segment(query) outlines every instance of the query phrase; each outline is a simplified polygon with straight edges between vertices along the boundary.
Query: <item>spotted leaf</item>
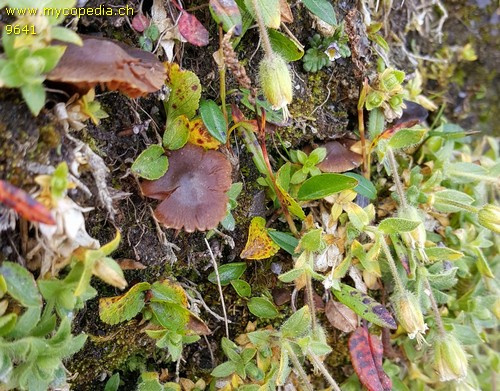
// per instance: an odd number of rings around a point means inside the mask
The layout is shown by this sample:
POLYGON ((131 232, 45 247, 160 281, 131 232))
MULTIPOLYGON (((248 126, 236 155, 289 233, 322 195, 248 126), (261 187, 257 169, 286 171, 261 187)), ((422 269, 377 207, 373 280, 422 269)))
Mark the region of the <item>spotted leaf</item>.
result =
POLYGON ((333 293, 339 301, 351 309, 361 317, 381 327, 386 327, 392 329, 396 329, 397 327, 395 320, 389 312, 384 306, 377 302, 366 294, 345 284, 340 284, 341 290, 332 290, 333 293))
POLYGON ((190 119, 194 116, 198 108, 201 95, 201 85, 198 77, 193 72, 180 69, 178 64, 173 63, 166 66, 167 68, 167 86, 170 87, 171 91, 169 98, 165 103, 165 108, 167 115, 167 121, 166 128, 169 129, 170 125, 178 116, 183 115, 190 119))
POLYGON ((189 135, 188 142, 195 145, 202 147, 206 149, 216 149, 220 146, 220 142, 217 140, 210 134, 202 120, 203 119, 197 119, 189 122, 189 135))
POLYGON ((99 301, 99 315, 101 320, 106 323, 113 325, 131 319, 141 311, 145 304, 145 296, 144 292, 150 288, 150 284, 146 282, 135 284, 126 294, 120 296, 101 298, 99 301))
POLYGON ((359 327, 354 331, 349 340, 349 350, 353 367, 361 382, 369 391, 390 391, 392 388, 392 382, 382 368, 383 350, 382 342, 376 337, 369 334, 367 328, 363 327, 359 327))
POLYGON ((259 260, 268 258, 277 253, 280 247, 270 238, 267 230, 265 227, 266 222, 264 218, 260 217, 254 217, 251 222, 249 229, 249 236, 245 247, 240 255, 241 258, 259 260))

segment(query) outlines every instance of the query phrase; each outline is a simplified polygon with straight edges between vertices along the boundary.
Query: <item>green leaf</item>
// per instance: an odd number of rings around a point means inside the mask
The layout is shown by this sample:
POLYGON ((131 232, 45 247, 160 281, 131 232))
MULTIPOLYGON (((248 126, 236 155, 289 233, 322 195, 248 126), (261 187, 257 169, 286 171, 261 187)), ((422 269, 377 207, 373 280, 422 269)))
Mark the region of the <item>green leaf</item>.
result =
POLYGON ((287 252, 292 255, 296 255, 295 250, 299 243, 298 239, 291 234, 273 230, 268 230, 268 234, 274 242, 287 252))
POLYGON ((20 264, 4 261, 0 267, 0 274, 4 277, 9 295, 25 307, 36 307, 41 308, 42 304, 42 299, 32 274, 26 269, 19 265, 20 264))
POLYGON ((150 146, 140 154, 133 164, 131 168, 134 173, 143 178, 150 180, 154 180, 158 179, 164 175, 168 169, 168 158, 164 154, 163 148, 159 145, 154 144, 150 146))
POLYGON ((461 184, 482 181, 494 182, 498 182, 498 177, 489 176, 487 170, 483 167, 475 163, 463 162, 457 163, 451 163, 445 166, 445 174, 455 182, 461 184))
POLYGON ((337 21, 335 11, 330 1, 326 0, 303 0, 304 5, 315 15, 325 22, 333 26, 337 26, 337 21))
POLYGON ((268 32, 271 44, 273 50, 284 58, 286 62, 290 62, 299 60, 303 57, 304 53, 303 47, 298 45, 295 41, 278 31, 273 29, 269 29, 268 32))
POLYGON ((410 232, 417 228, 421 223, 421 221, 412 220, 401 218, 386 218, 378 226, 379 230, 386 234, 392 234, 404 232, 410 232))
POLYGON ((365 227, 369 224, 370 220, 368 215, 365 210, 358 205, 352 202, 344 204, 344 209, 348 215, 350 221, 358 231, 363 231, 365 227))
POLYGON ((99 301, 99 315, 101 320, 106 323, 112 325, 131 319, 137 315, 143 308, 145 304, 145 296, 144 292, 150 288, 150 284, 146 282, 142 282, 133 286, 128 292, 121 296, 102 298, 99 301))
POLYGON ((68 43, 71 43, 80 46, 83 44, 81 37, 75 32, 67 28, 59 26, 53 26, 50 31, 51 36, 53 40, 56 40, 68 43))
POLYGON ((219 365, 211 372, 211 376, 215 377, 219 377, 221 378, 226 377, 230 375, 236 371, 236 365, 233 361, 229 361, 219 365))
POLYGON ((361 317, 381 327, 386 327, 392 329, 396 329, 397 327, 395 320, 386 308, 377 302, 368 295, 349 286, 341 283, 341 290, 339 291, 332 289, 332 292, 339 301, 351 309, 361 317))
POLYGON ((291 270, 282 274, 278 277, 280 281, 287 283, 293 282, 293 281, 301 276, 305 273, 305 270, 301 268, 299 269, 295 269, 295 268, 291 270))
POLYGON ((237 294, 241 297, 250 297, 252 292, 250 284, 243 280, 237 279, 235 280, 231 280, 231 284, 235 290, 237 294))
POLYGON ((104 390, 105 391, 117 391, 120 384, 120 377, 119 373, 115 373, 110 377, 106 383, 104 390))
POLYGON ((11 332, 14 327, 15 327, 17 320, 17 314, 13 313, 7 313, 9 314, 0 317, 0 337, 1 337, 11 332))
POLYGON ((137 391, 165 391, 163 386, 160 382, 158 373, 154 372, 143 372, 141 375, 141 381, 138 385, 137 391))
POLYGON ((218 141, 223 144, 225 144, 227 140, 227 124, 221 109, 214 101, 210 100, 203 100, 200 105, 200 114, 203 121, 209 133, 218 141))
MULTIPOLYGON (((190 314, 189 310, 178 304, 162 302, 151 302, 150 305, 156 320, 160 325, 167 329, 171 332, 176 334, 185 333, 186 332, 186 328, 190 318, 190 314)), ((181 336, 179 334, 179 339, 181 336)))
POLYGON ((306 305, 296 312, 289 317, 283 324, 280 329, 281 334, 283 338, 296 338, 304 335, 311 327, 311 315, 309 307, 306 305))
POLYGON ((376 199, 377 195, 377 191, 373 183, 361 175, 356 173, 348 172, 343 175, 356 179, 358 181, 358 185, 354 189, 355 192, 366 197, 371 200, 376 199))
POLYGON ((171 122, 181 115, 185 115, 188 119, 192 119, 198 108, 201 95, 201 85, 197 75, 190 71, 181 70, 177 64, 171 64, 167 72, 167 80, 170 80, 167 84, 171 89, 171 93, 168 100, 164 103, 167 116, 166 129, 170 128, 171 122))
POLYGON ((313 252, 319 251, 322 246, 322 239, 321 241, 322 233, 322 227, 317 229, 312 229, 305 233, 302 237, 299 242, 301 249, 313 252))
MULTIPOLYGON (((231 281, 239 279, 245 271, 247 266, 245 262, 238 262, 232 263, 222 265, 218 267, 220 282, 222 286, 228 285, 231 281)), ((213 283, 217 285, 217 278, 214 270, 208 277, 208 280, 213 283)))
POLYGON ((419 144, 423 139, 427 132, 427 129, 401 129, 391 137, 388 143, 388 147, 395 149, 399 149, 408 147, 419 144))
POLYGON ((209 8, 213 18, 218 24, 222 24, 223 30, 226 32, 234 26, 234 30, 233 31, 236 36, 240 35, 242 31, 242 17, 238 6, 234 0, 209 0, 209 8))
POLYGON ((20 88, 24 99, 27 105, 30 110, 35 116, 39 114, 40 110, 42 109, 45 104, 45 99, 46 95, 45 90, 42 84, 30 84, 28 85, 24 85, 20 88))
POLYGON ((187 306, 187 297, 185 292, 181 285, 175 282, 168 279, 161 281, 157 281, 151 285, 151 301, 163 302, 179 304, 183 306, 187 306))
POLYGON ((447 189, 445 190, 439 191, 434 194, 434 202, 432 205, 435 210, 446 213, 451 213, 463 211, 467 211, 469 206, 476 200, 472 197, 463 192, 451 189, 447 189))
POLYGON ((430 261, 454 261, 460 259, 465 255, 461 252, 445 247, 430 247, 424 249, 425 252, 430 261))
POLYGON ((252 297, 247 304, 250 312, 254 315, 260 318, 274 318, 279 315, 279 313, 272 302, 268 299, 264 297, 252 297))
MULTIPOLYGON (((280 27, 281 17, 280 11, 279 0, 255 0, 258 7, 262 16, 264 23, 266 27, 271 28, 277 29, 280 27)), ((256 12, 253 6, 253 2, 250 0, 245 0, 245 4, 249 12, 255 17, 256 12)))
POLYGON ((323 174, 317 175, 306 180, 299 189, 298 194, 298 198, 300 201, 304 201, 320 199, 339 192, 345 190, 354 188, 359 183, 356 179, 340 174, 327 173, 323 174))
POLYGON ((171 122, 169 127, 165 131, 163 137, 163 146, 170 150, 176 150, 181 148, 187 143, 189 136, 189 119, 184 115, 180 115, 171 122))

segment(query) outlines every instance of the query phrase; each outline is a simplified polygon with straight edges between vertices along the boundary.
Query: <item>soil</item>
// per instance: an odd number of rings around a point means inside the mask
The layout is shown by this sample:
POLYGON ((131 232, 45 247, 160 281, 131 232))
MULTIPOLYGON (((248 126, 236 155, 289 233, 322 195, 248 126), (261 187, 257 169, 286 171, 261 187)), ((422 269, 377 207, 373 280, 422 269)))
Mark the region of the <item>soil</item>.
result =
MULTIPOLYGON (((130 165, 148 145, 155 143, 163 131, 165 120, 163 105, 156 94, 133 101, 115 92, 98 91, 98 99, 109 116, 97 126, 89 123, 85 129, 72 135, 86 143, 104 160, 110 172, 106 180, 116 198, 113 204, 117 212, 113 219, 97 198, 97 186, 89 170, 82 170, 80 179, 94 195, 90 198, 78 190, 72 190, 70 196, 82 206, 95 208, 85 216, 88 233, 102 244, 111 241, 118 227, 122 235, 120 247, 113 254, 113 259, 131 259, 142 263, 147 269, 124 272, 130 287, 140 281, 154 282, 166 278, 192 284, 214 311, 221 313, 219 294, 216 286, 206 279, 212 270, 210 256, 204 241, 204 234, 163 230, 168 241, 179 248, 173 251, 162 242, 150 212, 156 203, 141 196, 138 182, 130 172, 130 165), (148 129, 135 134, 129 130, 142 124, 150 118, 152 122, 148 129)), ((498 10, 492 2, 476 3, 461 0, 447 3, 449 17, 443 27, 444 34, 442 43, 412 31, 407 34, 406 49, 417 46, 421 55, 433 55, 438 48, 463 46, 471 42, 478 55, 477 61, 458 64, 445 89, 440 80, 430 80, 424 90, 441 94, 438 100, 446 103, 445 113, 451 121, 457 121, 467 130, 485 131, 492 135, 500 135, 499 123, 494 119, 498 110, 499 78, 496 70, 499 63, 498 38, 498 10)), ((291 64, 296 88, 290 125, 276 129, 284 143, 292 148, 301 148, 320 141, 354 134, 357 127, 357 101, 362 78, 372 76, 376 73, 375 53, 367 52, 358 58, 364 69, 362 73, 351 58, 341 59, 316 74, 304 72, 301 61, 291 64)), ((76 390, 102 390, 108 375, 119 371, 125 384, 134 385, 143 370, 169 373, 163 379, 174 380, 177 369, 165 352, 154 347, 154 342, 142 333, 140 319, 116 326, 108 326, 99 320, 97 298, 89 301, 74 321, 74 333, 85 332, 91 336, 84 349, 65 364, 73 375, 72 388, 76 390)), ((34 189, 34 177, 63 161, 73 159, 74 144, 64 134, 62 126, 50 111, 63 97, 51 92, 46 107, 36 119, 29 112, 17 91, 2 89, 0 93, 0 178, 26 190, 34 189)), ((233 152, 238 159, 239 169, 233 172, 233 182, 242 181, 244 186, 235 210, 236 230, 225 233, 235 241, 234 249, 218 234, 209 241, 219 264, 237 261, 246 241, 249 220, 256 214, 272 218, 273 212, 256 181, 258 174, 247 151, 232 141, 233 152)), ((178 46, 175 62, 197 74, 203 87, 203 98, 219 99, 218 69, 211 55, 218 49, 217 29, 204 0, 184 2, 186 7, 209 29, 211 39, 208 46, 200 48, 187 44, 178 46)), ((207 378, 210 371, 224 360, 219 342, 224 333, 223 325, 202 309, 200 315, 214 333, 185 348, 178 372, 181 377, 192 379, 207 378)), ((254 297, 277 288, 292 289, 281 284, 271 270, 271 264, 280 265, 284 271, 292 266, 291 258, 280 252, 273 260, 249 262, 244 278, 252 287, 254 297)), ((139 36, 123 18, 83 17, 78 23, 78 32, 117 39, 132 46, 137 46, 139 36)), ((233 339, 243 332, 249 321, 255 321, 241 298, 229 286, 224 289, 233 339)), ((256 29, 250 29, 236 49, 240 59, 245 59, 245 65, 251 79, 256 81, 260 50, 255 56, 259 39, 256 29)), ((0 257, 25 264, 23 236, 19 228, 0 233, 0 257)), ((301 43, 306 44, 313 33, 314 23, 306 9, 293 1, 294 22, 287 26, 301 43)), ((337 380, 342 381, 350 369, 345 343, 338 343, 339 349, 328 362, 337 380)), ((391 14, 387 39, 390 46, 398 44, 390 37, 399 36, 408 24, 406 4, 391 14)), ((342 21, 347 13, 355 8, 355 1, 349 0, 336 3, 337 19, 342 21)), ((102 297, 119 295, 119 291, 94 279, 93 285, 102 297)), ((122 5, 122 0, 106 1, 90 0, 86 7, 122 5)), ((280 140, 270 133, 268 146, 276 162, 280 159, 275 148, 280 140)), ((393 60, 410 75, 416 69, 401 56, 393 60)), ((359 35, 366 34, 359 11, 354 11, 354 21, 359 35)), ((146 0, 141 7, 148 14, 152 2, 146 0)), ((238 88, 230 74, 227 89, 238 88)), ((229 95, 228 101, 238 103, 237 95, 229 95)), ((130 5, 138 9, 140 3, 131 0, 130 5)))

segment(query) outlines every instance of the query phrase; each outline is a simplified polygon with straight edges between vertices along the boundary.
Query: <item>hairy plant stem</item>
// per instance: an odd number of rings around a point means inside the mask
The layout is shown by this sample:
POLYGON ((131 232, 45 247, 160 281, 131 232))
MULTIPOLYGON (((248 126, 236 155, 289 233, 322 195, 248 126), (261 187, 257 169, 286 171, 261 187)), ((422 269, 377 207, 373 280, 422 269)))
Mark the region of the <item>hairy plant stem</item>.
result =
POLYGON ((392 149, 388 147, 386 153, 391 171, 392 176, 396 187, 396 191, 400 200, 400 204, 403 209, 407 209, 408 205, 406 198, 399 175, 398 170, 398 165, 396 161, 394 153, 392 149))
POLYGON ((255 16, 256 21, 259 29, 259 31, 262 41, 263 46, 266 56, 273 56, 274 52, 271 46, 270 39, 264 21, 261 11, 258 4, 257 0, 251 0, 252 7, 254 8, 255 16))
POLYGON ((363 173, 366 179, 370 180, 370 164, 368 158, 368 154, 366 148, 365 128, 364 121, 364 106, 368 89, 368 80, 365 78, 361 92, 359 97, 357 109, 358 115, 358 125, 360 136, 362 151, 363 173))
MULTIPOLYGON (((225 75, 226 73, 225 60, 223 55, 221 55, 220 58, 221 63, 219 67, 220 91, 221 107, 224 117, 226 121, 226 127, 229 122, 228 119, 228 115, 226 107, 226 82, 225 75)), ((219 25, 219 50, 222 54, 222 46, 223 34, 222 25, 219 25)), ((229 145, 229 136, 227 142, 229 145)))
MULTIPOLYGON (((311 276, 307 273, 306 274, 306 292, 309 306, 311 310, 311 314, 312 328, 313 334, 316 334, 317 326, 316 314, 316 310, 314 300, 312 281, 312 280, 311 276)), ((309 256, 310 261, 309 263, 311 268, 313 267, 312 263, 314 258, 312 252, 311 252, 309 256)))
POLYGON ((332 388, 333 390, 338 391, 342 391, 341 390, 337 383, 330 374, 324 365, 314 352, 313 352, 309 349, 308 348, 307 356, 312 362, 315 368, 319 370, 328 382, 332 388))
POLYGON ((393 276, 394 281, 396 285, 396 290, 401 293, 405 291, 405 289, 401 280, 398 273, 396 265, 389 248, 385 240, 385 237, 379 233, 379 239, 381 244, 382 250, 383 250, 385 255, 390 269, 393 276))
MULTIPOLYGON (((425 289, 428 293, 428 296, 431 304, 431 308, 433 312, 439 335, 442 337, 446 336, 446 332, 437 303, 434 296, 430 283, 426 275, 422 276, 425 289)), ((424 263, 428 262, 427 256, 423 250, 413 240, 412 246, 416 248, 420 257, 424 260, 424 263)), ((416 263, 418 267, 424 267, 422 262, 418 258, 414 256, 414 250, 410 249, 411 254, 416 263)))
POLYGON ((307 375, 300 362, 297 356, 288 342, 283 342, 282 347, 282 349, 285 349, 294 367, 298 373, 300 378, 303 380, 304 389, 308 390, 309 391, 314 391, 314 389, 308 379, 307 375))
POLYGON ((283 196, 279 188, 277 187, 275 178, 269 160, 267 153, 267 149, 264 140, 263 142, 261 136, 258 141, 253 131, 242 125, 238 127, 238 129, 249 152, 252 154, 252 158, 257 169, 260 173, 266 177, 266 180, 270 187, 272 187, 275 192, 282 209, 283 213, 293 235, 298 237, 298 232, 296 227, 286 205, 287 205, 283 196))
MULTIPOLYGON (((386 154, 387 155, 391 171, 398 195, 400 199, 400 204, 403 209, 408 207, 408 205, 401 181, 399 176, 397 163, 392 149, 388 147, 386 154)), ((425 275, 424 278, 424 282, 425 288, 428 292, 428 296, 430 301, 432 310, 434 314, 438 332, 441 336, 445 336, 446 334, 440 313, 428 279, 425 275)), ((428 260, 427 256, 417 241, 411 236, 411 235, 407 235, 411 241, 410 253, 412 257, 416 262, 419 267, 424 267, 418 258, 414 256, 414 249, 417 249, 419 255, 426 264, 428 260)), ((382 240, 382 246, 386 255, 389 254, 395 267, 394 260, 393 260, 388 247, 384 240, 382 240)), ((390 264, 391 270, 392 272, 392 267, 390 264)), ((398 280, 400 281, 398 275, 398 280)))

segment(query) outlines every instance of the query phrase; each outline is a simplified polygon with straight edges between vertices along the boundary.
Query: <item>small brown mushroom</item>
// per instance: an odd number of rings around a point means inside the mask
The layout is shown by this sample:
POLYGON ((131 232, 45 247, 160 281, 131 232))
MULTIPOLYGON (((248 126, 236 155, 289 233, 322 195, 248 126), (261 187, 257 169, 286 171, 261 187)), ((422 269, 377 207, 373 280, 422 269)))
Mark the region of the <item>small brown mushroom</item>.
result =
POLYGON ((196 230, 203 231, 215 228, 225 216, 228 200, 226 192, 231 185, 231 165, 222 153, 212 150, 206 150, 202 148, 188 143, 182 148, 172 152, 169 158, 169 168, 164 176, 154 181, 145 181, 141 183, 141 188, 144 195, 151 198, 163 200, 155 210, 155 217, 168 228, 183 229, 188 232, 192 232, 196 230))
POLYGON ((361 165, 362 161, 362 156, 359 154, 354 152, 349 149, 353 142, 353 140, 344 139, 346 145, 344 145, 338 141, 331 141, 319 146, 326 148, 327 152, 326 158, 320 163, 317 166, 321 171, 333 173, 343 172, 351 170, 361 165))
POLYGON ((159 90, 163 85, 166 78, 166 72, 162 63, 152 54, 136 48, 132 48, 122 43, 108 39, 82 36, 83 46, 68 44, 65 52, 58 64, 47 76, 47 80, 54 82, 71 84, 77 88, 79 92, 83 94, 98 84, 106 86, 110 90, 117 90, 132 98, 136 98, 159 90))

